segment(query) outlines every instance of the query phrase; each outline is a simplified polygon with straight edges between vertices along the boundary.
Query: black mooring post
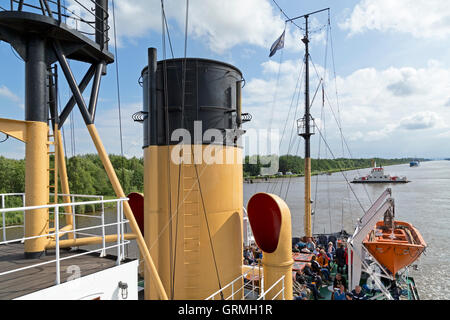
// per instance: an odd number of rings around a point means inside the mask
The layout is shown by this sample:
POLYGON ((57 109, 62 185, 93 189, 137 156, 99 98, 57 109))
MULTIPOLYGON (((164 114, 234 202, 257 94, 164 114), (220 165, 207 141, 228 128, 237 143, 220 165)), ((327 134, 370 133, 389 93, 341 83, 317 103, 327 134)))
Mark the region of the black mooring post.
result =
POLYGON ((57 0, 57 8, 58 18, 58 22, 61 23, 62 21, 61 6, 61 0, 57 0))
POLYGON ((100 48, 108 50, 108 46, 107 39, 108 39, 107 32, 108 24, 107 26, 108 10, 108 0, 95 0, 95 39, 96 43, 100 45, 100 48))
POLYGON ((25 120, 30 121, 48 122, 49 108, 48 103, 48 90, 47 86, 48 80, 48 67, 46 61, 46 45, 45 40, 38 37, 33 37, 28 40, 27 47, 27 58, 25 64, 25 120))
POLYGON ((157 56, 157 48, 148 48, 148 78, 147 83, 148 85, 147 89, 148 91, 146 104, 144 101, 144 111, 147 115, 144 121, 144 133, 143 131, 144 139, 144 147, 150 146, 151 142, 151 137, 157 138, 157 105, 156 88, 157 56))

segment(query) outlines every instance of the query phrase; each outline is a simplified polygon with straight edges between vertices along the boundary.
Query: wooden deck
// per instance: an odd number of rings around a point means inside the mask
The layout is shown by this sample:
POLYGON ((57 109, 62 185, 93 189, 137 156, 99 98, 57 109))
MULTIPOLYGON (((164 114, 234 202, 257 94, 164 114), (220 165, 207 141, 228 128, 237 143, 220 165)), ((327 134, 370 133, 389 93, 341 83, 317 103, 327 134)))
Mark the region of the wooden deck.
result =
MULTIPOLYGON (((0 300, 7 300, 12 299, 53 286, 56 281, 56 263, 52 262, 44 265, 0 276, 0 300)), ((61 283, 67 282, 68 277, 73 275, 68 267, 74 265, 80 267, 80 276, 85 276, 112 267, 116 265, 115 257, 108 256, 101 259, 97 253, 93 253, 61 261, 60 266, 60 270, 61 283)), ((55 260, 55 250, 48 250, 46 256, 37 259, 25 259, 24 256, 23 244, 19 243, 0 245, 0 273, 48 261, 55 260)), ((84 252, 83 250, 70 251, 60 250, 60 258, 84 252)))

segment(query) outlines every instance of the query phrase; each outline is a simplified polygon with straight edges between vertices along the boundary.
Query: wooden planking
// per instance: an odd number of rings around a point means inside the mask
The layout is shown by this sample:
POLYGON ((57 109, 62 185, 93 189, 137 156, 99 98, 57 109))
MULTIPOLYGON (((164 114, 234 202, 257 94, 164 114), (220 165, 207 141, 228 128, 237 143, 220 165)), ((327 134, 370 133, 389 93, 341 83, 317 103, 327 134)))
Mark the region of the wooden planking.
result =
MULTIPOLYGON (((13 299, 27 294, 53 286, 56 280, 56 263, 54 262, 48 264, 33 268, 0 276, 0 300, 6 300, 13 299)), ((115 266, 116 264, 115 258, 110 257, 100 258, 98 254, 94 253, 61 261, 60 265, 61 275, 61 283, 66 282, 73 274, 68 267, 77 265, 80 269, 80 277, 85 276, 115 266)), ((47 251, 47 255, 38 259, 24 259, 24 253, 23 244, 15 243, 16 244, 0 245, 0 273, 56 259, 54 250, 47 251)), ((60 250, 60 258, 68 257, 75 254, 85 252, 81 250, 71 251, 60 250)))

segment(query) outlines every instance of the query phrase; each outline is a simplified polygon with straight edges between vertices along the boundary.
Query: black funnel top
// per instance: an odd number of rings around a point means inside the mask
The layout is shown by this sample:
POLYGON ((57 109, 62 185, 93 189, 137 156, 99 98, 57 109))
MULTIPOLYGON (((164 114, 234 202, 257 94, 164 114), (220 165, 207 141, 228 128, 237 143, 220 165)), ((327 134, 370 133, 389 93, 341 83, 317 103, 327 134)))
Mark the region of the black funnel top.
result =
MULTIPOLYGON (((172 133, 177 129, 184 128, 190 133, 192 143, 236 145, 236 139, 222 139, 218 141, 210 138, 202 139, 204 133, 209 129, 216 129, 222 132, 224 137, 226 131, 229 137, 235 133, 240 136, 240 127, 236 122, 237 91, 236 87, 242 85, 242 73, 232 65, 217 61, 195 58, 182 59, 165 60, 157 62, 156 79, 156 104, 154 108, 149 105, 149 95, 148 66, 143 69, 142 74, 144 93, 144 111, 147 115, 144 124, 144 147, 151 145, 166 145, 179 143, 179 139, 172 139, 172 133), (201 121, 196 124, 197 137, 194 142, 194 121, 201 121)), ((174 135, 179 136, 178 131, 174 135)))

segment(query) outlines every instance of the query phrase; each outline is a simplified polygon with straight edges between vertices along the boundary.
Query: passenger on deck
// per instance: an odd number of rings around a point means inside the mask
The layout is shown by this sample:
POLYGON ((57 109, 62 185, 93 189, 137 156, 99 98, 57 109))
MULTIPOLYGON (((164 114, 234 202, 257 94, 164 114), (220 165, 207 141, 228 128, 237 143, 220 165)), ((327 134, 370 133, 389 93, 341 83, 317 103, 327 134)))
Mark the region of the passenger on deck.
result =
POLYGON ((313 281, 312 281, 305 276, 301 270, 297 270, 296 277, 296 281, 301 285, 306 285, 307 288, 310 289, 313 294, 314 300, 323 299, 324 299, 324 297, 320 295, 319 289, 320 287, 313 281))
POLYGON ((349 293, 347 293, 347 300, 367 300, 367 299, 366 295, 362 292, 362 290, 361 286, 357 285, 354 290, 353 290, 349 293))
POLYGON ((310 252, 313 252, 315 250, 316 246, 312 239, 312 238, 309 237, 307 240, 306 247, 310 252))
POLYGON ((304 242, 300 241, 296 243, 295 246, 295 247, 299 252, 306 247, 306 244, 304 242))
POLYGON ((329 242, 328 244, 327 251, 327 255, 331 261, 334 260, 335 253, 336 251, 332 242, 329 242))
POLYGON ((337 273, 334 280, 333 285, 333 289, 337 289, 342 285, 343 285, 345 290, 347 289, 347 283, 345 279, 342 275, 343 274, 337 273))
POLYGON ((320 275, 324 275, 323 276, 327 282, 330 280, 330 273, 328 269, 326 268, 322 268, 320 264, 317 260, 316 255, 312 256, 311 267, 312 267, 312 271, 315 272, 320 275))
POLYGON ((340 246, 337 250, 336 248, 335 258, 337 265, 337 272, 340 273, 344 273, 344 267, 346 264, 346 253, 344 248, 344 244, 340 244, 340 246))
POLYGON ((255 261, 253 253, 254 252, 250 249, 252 248, 246 248, 244 251, 244 259, 247 260, 249 265, 252 265, 255 261))
POLYGON ((347 298, 347 297, 344 286, 341 284, 334 293, 332 297, 332 300, 346 300, 347 298))
POLYGON ((318 258, 317 256, 317 261, 318 261, 322 268, 326 268, 329 269, 329 257, 326 255, 325 250, 322 249, 319 253, 318 258))
POLYGON ((313 283, 314 282, 317 286, 319 288, 321 288, 322 284, 322 280, 320 276, 321 275, 316 274, 312 269, 312 267, 311 263, 307 263, 304 268, 303 270, 303 274, 309 277, 313 283))
POLYGON ((254 255, 256 260, 261 260, 262 258, 262 251, 257 247, 255 251, 255 254, 254 255))

